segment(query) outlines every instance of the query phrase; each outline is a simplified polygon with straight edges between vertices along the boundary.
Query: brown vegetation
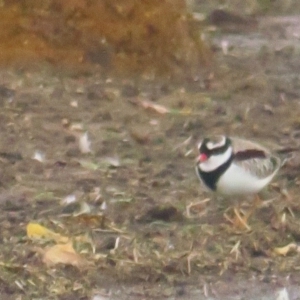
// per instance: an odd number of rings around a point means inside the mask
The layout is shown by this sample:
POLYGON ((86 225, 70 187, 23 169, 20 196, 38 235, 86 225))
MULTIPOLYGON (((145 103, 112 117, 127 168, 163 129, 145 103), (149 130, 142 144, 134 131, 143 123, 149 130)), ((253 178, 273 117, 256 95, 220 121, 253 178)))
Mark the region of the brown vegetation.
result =
POLYGON ((208 52, 192 28, 192 21, 188 14, 183 0, 96 0, 71 0, 61 1, 57 0, 39 1, 28 0, 24 1, 6 1, 0 12, 0 26, 2 30, 0 34, 0 64, 13 65, 30 65, 34 62, 46 61, 56 65, 87 68, 97 65, 102 70, 113 70, 119 73, 142 73, 148 75, 164 74, 176 76, 185 74, 189 77, 200 68, 201 64, 208 61, 208 52))

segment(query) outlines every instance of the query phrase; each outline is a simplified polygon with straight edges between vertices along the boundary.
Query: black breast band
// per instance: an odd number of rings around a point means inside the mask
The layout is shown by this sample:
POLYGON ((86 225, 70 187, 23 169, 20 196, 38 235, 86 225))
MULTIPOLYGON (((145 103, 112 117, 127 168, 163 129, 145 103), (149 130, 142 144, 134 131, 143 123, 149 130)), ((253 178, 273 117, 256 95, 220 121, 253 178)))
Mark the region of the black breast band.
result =
POLYGON ((196 170, 198 175, 206 186, 210 189, 214 191, 216 190, 217 186, 216 186, 218 181, 221 176, 229 167, 232 161, 233 161, 234 155, 231 155, 231 156, 228 161, 223 164, 216 169, 210 172, 205 172, 201 170, 200 169, 198 165, 197 166, 196 170))

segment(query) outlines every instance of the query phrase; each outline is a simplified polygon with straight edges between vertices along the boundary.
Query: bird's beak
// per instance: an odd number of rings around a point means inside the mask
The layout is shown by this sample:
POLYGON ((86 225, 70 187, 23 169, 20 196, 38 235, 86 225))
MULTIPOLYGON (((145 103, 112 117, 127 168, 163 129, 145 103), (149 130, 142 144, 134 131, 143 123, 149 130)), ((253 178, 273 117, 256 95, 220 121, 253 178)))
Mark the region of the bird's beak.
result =
POLYGON ((199 155, 198 158, 198 162, 202 163, 203 162, 207 160, 208 158, 206 154, 203 153, 199 155))

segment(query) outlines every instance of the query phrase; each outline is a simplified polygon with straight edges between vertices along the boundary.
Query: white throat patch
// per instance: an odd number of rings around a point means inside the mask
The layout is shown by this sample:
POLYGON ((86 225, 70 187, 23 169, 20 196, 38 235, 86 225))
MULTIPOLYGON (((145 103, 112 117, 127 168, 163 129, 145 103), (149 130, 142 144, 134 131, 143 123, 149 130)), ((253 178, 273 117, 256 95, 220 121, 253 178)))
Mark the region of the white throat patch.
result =
POLYGON ((219 155, 214 155, 210 156, 207 160, 199 164, 200 169, 205 172, 210 172, 215 170, 219 167, 224 164, 229 160, 231 156, 233 151, 232 146, 229 146, 227 150, 223 153, 217 154, 219 155))

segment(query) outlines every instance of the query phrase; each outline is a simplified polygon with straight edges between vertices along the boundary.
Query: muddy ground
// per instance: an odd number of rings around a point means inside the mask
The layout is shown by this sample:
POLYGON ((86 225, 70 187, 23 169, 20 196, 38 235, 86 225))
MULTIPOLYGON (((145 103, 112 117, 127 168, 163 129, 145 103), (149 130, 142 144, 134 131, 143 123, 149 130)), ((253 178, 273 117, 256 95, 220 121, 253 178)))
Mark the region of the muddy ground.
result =
MULTIPOLYGON (((45 66, 36 71, 20 71, 0 70, 1 119, 0 176, 0 228, 1 232, 0 285, 1 299, 276 299, 276 295, 285 287, 291 299, 300 299, 300 259, 297 245, 300 239, 299 171, 300 161, 299 153, 285 155, 288 159, 271 186, 260 195, 265 201, 250 218, 251 231, 237 230, 223 217, 224 211, 235 202, 206 193, 200 185, 194 171, 197 143, 204 135, 222 133, 253 139, 275 149, 298 147, 300 143, 300 126, 299 111, 300 88, 298 71, 300 67, 299 17, 262 17, 253 30, 232 33, 216 31, 212 38, 215 60, 210 69, 194 80, 174 85, 165 80, 148 81, 139 78, 131 79, 104 78, 98 74, 82 75, 56 72, 45 66), (45 249, 56 243, 49 239, 31 239, 26 236, 26 225, 31 222, 36 222, 72 240, 80 261, 52 265, 45 258, 45 249), (86 131, 90 142, 80 144, 86 131), (149 108, 146 101, 163 106, 149 108), (289 244, 289 251, 281 250, 289 244), (199 203, 189 209, 191 203, 199 203)), ((252 203, 246 199, 239 199, 247 209, 252 203)))

